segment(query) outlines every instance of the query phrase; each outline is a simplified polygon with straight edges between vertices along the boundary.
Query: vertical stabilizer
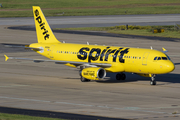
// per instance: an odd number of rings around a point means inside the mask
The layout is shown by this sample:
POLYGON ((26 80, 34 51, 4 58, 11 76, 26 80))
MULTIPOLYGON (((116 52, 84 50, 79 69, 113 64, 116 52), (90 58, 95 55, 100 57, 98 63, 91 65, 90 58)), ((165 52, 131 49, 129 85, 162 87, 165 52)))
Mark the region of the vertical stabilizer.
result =
POLYGON ((42 9, 38 6, 33 6, 33 11, 35 24, 37 36, 38 43, 60 43, 56 38, 53 33, 43 13, 41 10, 42 9))

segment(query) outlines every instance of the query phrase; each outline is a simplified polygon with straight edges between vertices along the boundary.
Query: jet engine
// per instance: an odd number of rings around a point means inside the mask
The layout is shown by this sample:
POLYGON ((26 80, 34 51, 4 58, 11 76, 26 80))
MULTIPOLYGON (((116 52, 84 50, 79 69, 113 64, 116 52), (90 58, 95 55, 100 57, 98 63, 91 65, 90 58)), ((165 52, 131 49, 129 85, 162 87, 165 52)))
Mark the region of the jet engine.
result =
POLYGON ((85 68, 80 72, 81 76, 87 79, 92 80, 99 80, 104 79, 106 75, 106 71, 102 68, 98 67, 88 67, 90 68, 85 68))

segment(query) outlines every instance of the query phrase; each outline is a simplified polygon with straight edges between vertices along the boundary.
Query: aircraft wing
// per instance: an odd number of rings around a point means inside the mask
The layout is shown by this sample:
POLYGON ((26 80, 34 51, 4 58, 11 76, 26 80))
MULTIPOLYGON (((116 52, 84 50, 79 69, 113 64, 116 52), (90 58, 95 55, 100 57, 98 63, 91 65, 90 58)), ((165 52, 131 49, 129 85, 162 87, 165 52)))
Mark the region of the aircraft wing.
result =
POLYGON ((23 60, 27 60, 32 61, 37 63, 42 62, 54 62, 56 64, 68 64, 68 63, 76 66, 76 67, 81 65, 90 66, 96 66, 106 68, 107 67, 111 67, 112 65, 111 64, 101 63, 95 63, 81 62, 66 61, 52 60, 38 59, 24 58, 13 57, 9 57, 5 55, 4 54, 5 58, 5 62, 6 61, 10 59, 23 60))

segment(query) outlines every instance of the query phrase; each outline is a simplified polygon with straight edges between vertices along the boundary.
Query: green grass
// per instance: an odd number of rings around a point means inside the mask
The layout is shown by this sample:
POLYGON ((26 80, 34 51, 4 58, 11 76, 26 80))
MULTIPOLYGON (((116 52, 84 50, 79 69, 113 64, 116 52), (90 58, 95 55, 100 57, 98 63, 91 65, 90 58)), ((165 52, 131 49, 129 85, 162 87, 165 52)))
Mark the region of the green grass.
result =
POLYGON ((67 16, 88 15, 112 15, 133 14, 163 14, 180 13, 180 1, 178 0, 159 0, 161 1, 153 0, 88 0, 90 1, 82 0, 1 0, 0 2, 3 6, 0 10, 0 17, 23 17, 28 16, 26 17, 32 16, 32 6, 40 6, 46 16, 58 16, 62 14, 64 12, 63 16, 67 16))
POLYGON ((10 114, 0 113, 0 120, 65 120, 65 119, 51 118, 40 117, 36 117, 24 115, 10 114))
POLYGON ((180 38, 180 32, 178 31, 166 31, 162 33, 156 33, 150 32, 147 30, 127 30, 121 31, 111 30, 113 31, 109 31, 109 33, 124 34, 135 35, 150 36, 162 37, 175 38, 180 38))
POLYGON ((78 28, 60 28, 62 29, 56 28, 56 30, 72 30, 89 31, 106 31, 108 33, 123 34, 134 35, 151 36, 161 37, 176 38, 180 38, 180 30, 179 30, 175 27, 172 25, 170 26, 129 26, 129 27, 127 30, 125 26, 121 26, 107 27, 94 27, 78 28), (166 32, 158 33, 153 33, 153 30, 158 28, 166 30, 164 31, 166 32))

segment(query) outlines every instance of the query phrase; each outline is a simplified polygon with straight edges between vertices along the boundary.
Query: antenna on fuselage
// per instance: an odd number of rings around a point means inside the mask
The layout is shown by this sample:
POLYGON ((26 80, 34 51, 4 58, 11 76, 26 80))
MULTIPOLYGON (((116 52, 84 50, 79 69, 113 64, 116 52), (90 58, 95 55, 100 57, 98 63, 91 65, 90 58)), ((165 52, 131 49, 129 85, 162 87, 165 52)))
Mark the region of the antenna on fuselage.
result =
POLYGON ((152 46, 150 46, 151 50, 153 49, 152 46))
POLYGON ((65 41, 62 42, 65 43, 65 41))
POLYGON ((87 45, 89 45, 89 42, 87 42, 87 45))

